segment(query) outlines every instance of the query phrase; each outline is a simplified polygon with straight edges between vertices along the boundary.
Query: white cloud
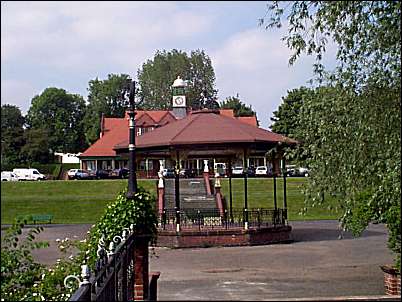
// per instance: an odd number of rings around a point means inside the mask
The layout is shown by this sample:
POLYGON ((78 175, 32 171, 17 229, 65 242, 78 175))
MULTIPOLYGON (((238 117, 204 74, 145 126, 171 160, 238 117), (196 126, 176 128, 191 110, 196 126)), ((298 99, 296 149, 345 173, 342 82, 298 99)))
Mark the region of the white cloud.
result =
POLYGON ((132 60, 132 67, 140 65, 137 56, 142 59, 145 53, 153 54, 156 45, 174 39, 184 39, 192 35, 206 31, 210 26, 212 18, 194 11, 184 11, 178 8, 176 4, 169 2, 59 2, 39 2, 15 3, 7 2, 2 8, 2 61, 24 60, 52 68, 78 71, 95 68, 102 64, 116 64, 121 66, 132 60))
POLYGON ((40 93, 40 91, 37 91, 29 82, 13 80, 1 80, 1 101, 2 105, 5 104, 11 104, 15 105, 20 108, 23 114, 26 114, 29 108, 31 99, 36 95, 40 93))
POLYGON ((287 90, 304 84, 311 76, 311 59, 300 59, 294 67, 288 67, 288 62, 291 52, 280 39, 284 29, 267 31, 243 20, 257 18, 260 7, 260 3, 254 3, 255 12, 247 2, 229 3, 153 2, 139 2, 133 1, 109 2, 13 2, 3 1, 1 9, 1 26, 2 102, 18 104, 23 110, 29 109, 31 97, 52 85, 86 96, 86 84, 95 77, 104 78, 110 73, 125 73, 135 76, 142 64, 152 57, 157 49, 170 49, 174 47, 184 50, 204 49, 211 58, 216 74, 220 99, 239 93, 243 101, 253 106, 264 127, 269 126, 269 115, 276 109, 287 90))
POLYGON ((308 81, 312 76, 312 67, 313 58, 309 57, 303 57, 298 60, 294 66, 289 66, 288 61, 292 53, 280 39, 283 35, 283 31, 267 31, 260 28, 257 28, 237 33, 229 38, 217 49, 213 52, 211 57, 216 73, 220 99, 222 100, 229 96, 233 96, 239 93, 241 100, 250 105, 256 110, 262 127, 267 128, 271 124, 269 118, 272 117, 272 112, 277 109, 281 102, 281 97, 285 96, 288 90, 302 86, 306 86, 308 81))

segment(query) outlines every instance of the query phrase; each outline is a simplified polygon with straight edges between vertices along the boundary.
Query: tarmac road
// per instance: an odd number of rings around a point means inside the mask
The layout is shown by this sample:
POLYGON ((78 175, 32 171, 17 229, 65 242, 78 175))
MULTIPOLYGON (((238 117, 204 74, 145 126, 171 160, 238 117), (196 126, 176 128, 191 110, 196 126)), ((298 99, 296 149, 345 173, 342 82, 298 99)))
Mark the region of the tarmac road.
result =
MULTIPOLYGON (((393 262, 393 256, 387 248, 387 230, 383 224, 370 225, 361 237, 354 238, 348 233, 343 233, 343 239, 338 239, 340 234, 337 221, 323 221, 301 222, 290 222, 294 243, 247 247, 223 247, 180 249, 154 248, 154 254, 150 259, 150 271, 161 271, 158 283, 158 300, 259 300, 319 297, 384 295, 383 274, 379 266, 393 262)), ((60 257, 55 244, 56 239, 72 238, 83 239, 91 225, 45 225, 45 230, 37 238, 50 241, 51 247, 34 252, 34 258, 45 264, 51 265, 60 257)))

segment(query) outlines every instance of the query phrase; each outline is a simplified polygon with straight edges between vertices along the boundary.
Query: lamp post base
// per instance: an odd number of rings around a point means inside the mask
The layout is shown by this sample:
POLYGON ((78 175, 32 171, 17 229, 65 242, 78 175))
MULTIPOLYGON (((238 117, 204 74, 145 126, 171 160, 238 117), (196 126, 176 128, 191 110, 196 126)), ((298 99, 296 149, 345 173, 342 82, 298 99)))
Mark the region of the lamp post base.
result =
POLYGON ((135 194, 134 192, 127 192, 126 197, 128 199, 133 199, 135 194))

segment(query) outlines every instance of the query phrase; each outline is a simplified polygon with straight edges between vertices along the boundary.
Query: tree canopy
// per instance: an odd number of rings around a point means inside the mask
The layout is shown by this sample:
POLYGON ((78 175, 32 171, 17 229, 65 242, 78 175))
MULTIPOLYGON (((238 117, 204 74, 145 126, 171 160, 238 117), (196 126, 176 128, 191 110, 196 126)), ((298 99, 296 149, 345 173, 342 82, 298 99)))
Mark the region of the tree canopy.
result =
POLYGON ((21 148, 24 144, 24 140, 23 135, 24 131, 23 127, 25 122, 25 120, 19 108, 13 105, 6 104, 1 106, 1 165, 16 164, 21 160, 20 154, 21 148))
POLYGON ((142 100, 142 106, 144 109, 165 110, 171 108, 172 96, 171 86, 178 75, 187 82, 186 95, 187 101, 187 105, 195 109, 198 109, 215 100, 217 92, 215 88, 215 73, 209 56, 202 50, 191 51, 190 56, 185 52, 174 49, 171 51, 157 51, 153 59, 147 61, 138 72, 138 79, 140 87, 139 93, 142 100))
POLYGON ((220 107, 220 108, 225 109, 233 109, 234 113, 234 116, 238 117, 239 116, 256 116, 256 112, 253 110, 251 105, 249 106, 241 101, 238 94, 237 96, 232 96, 228 97, 223 101, 221 102, 220 107))
POLYGON ((297 139, 296 135, 296 131, 299 126, 299 117, 300 109, 304 101, 307 97, 313 93, 313 90, 305 87, 301 87, 299 88, 288 91, 286 96, 282 98, 282 102, 276 111, 273 112, 273 116, 270 121, 274 121, 270 128, 273 132, 281 134, 291 138, 297 139))
POLYGON ((85 137, 87 143, 91 144, 99 138, 101 117, 103 113, 106 117, 124 117, 125 111, 129 106, 127 98, 123 97, 123 95, 127 87, 127 81, 131 80, 129 75, 123 74, 118 75, 116 74, 109 74, 107 79, 103 80, 96 79, 89 81, 88 96, 88 102, 84 118, 85 137))
POLYGON ((84 137, 83 126, 82 122, 85 111, 85 102, 83 98, 76 94, 71 94, 62 89, 52 87, 44 90, 41 94, 34 97, 31 102, 31 106, 26 117, 28 128, 37 129, 44 129, 48 131, 49 148, 54 152, 69 152, 73 153, 80 152, 86 147, 84 137))
POLYGON ((268 28, 281 26, 283 17, 289 22, 288 33, 283 39, 293 51, 289 64, 294 64, 297 58, 304 54, 317 56, 314 66, 318 81, 325 87, 319 89, 317 94, 304 100, 300 110, 297 133, 304 141, 303 147, 308 156, 308 164, 312 171, 309 185, 306 189, 306 207, 324 203, 323 193, 330 194, 339 199, 339 206, 343 214, 340 220, 344 228, 349 229, 358 234, 372 221, 385 222, 389 230, 389 247, 397 254, 396 265, 400 271, 401 235, 400 197, 401 161, 401 97, 400 90, 401 58, 400 54, 401 36, 401 3, 397 1, 312 1, 280 2, 276 1, 268 5, 267 16, 259 21, 268 28), (329 38, 338 46, 337 55, 338 65, 334 71, 328 72, 322 64, 329 38))

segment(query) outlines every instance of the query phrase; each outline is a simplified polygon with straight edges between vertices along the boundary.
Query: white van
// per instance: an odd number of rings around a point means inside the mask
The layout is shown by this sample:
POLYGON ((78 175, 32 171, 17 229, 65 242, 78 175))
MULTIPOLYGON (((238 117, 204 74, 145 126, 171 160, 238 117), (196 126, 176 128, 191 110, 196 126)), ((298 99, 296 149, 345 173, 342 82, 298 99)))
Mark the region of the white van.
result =
POLYGON ((41 174, 37 169, 29 168, 19 168, 17 169, 13 169, 13 171, 17 176, 19 180, 32 180, 37 181, 44 180, 46 179, 45 175, 41 174))
POLYGON ((1 174, 1 181, 18 181, 18 178, 16 174, 10 171, 2 171, 1 174))

